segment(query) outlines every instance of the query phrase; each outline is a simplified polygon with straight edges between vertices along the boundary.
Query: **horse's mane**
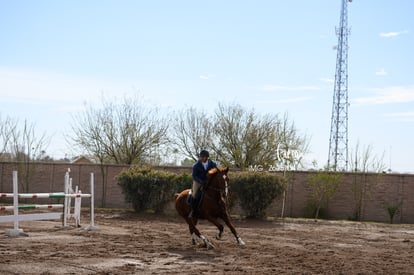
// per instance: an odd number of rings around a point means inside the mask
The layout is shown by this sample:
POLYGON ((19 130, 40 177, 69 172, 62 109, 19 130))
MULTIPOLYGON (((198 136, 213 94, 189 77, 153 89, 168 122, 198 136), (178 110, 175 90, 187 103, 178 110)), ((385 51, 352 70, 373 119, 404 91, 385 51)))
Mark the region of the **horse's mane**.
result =
POLYGON ((208 171, 208 175, 211 176, 215 174, 220 172, 224 172, 227 168, 223 167, 217 168, 218 167, 211 169, 208 171))
POLYGON ((208 177, 206 186, 209 186, 211 182, 215 175, 221 172, 227 172, 229 168, 225 167, 219 167, 221 168, 215 167, 217 168, 210 169, 208 172, 208 177))
POLYGON ((219 172, 219 169, 217 168, 212 168, 214 169, 210 169, 208 172, 208 175, 211 176, 219 172))

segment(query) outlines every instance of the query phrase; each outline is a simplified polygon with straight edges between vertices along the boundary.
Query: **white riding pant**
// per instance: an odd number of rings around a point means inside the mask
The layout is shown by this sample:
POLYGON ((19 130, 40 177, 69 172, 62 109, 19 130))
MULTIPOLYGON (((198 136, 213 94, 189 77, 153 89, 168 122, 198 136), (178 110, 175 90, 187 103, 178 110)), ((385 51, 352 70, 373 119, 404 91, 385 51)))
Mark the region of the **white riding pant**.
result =
POLYGON ((201 186, 201 184, 195 181, 193 181, 192 190, 192 197, 193 199, 197 198, 197 195, 199 190, 201 186))

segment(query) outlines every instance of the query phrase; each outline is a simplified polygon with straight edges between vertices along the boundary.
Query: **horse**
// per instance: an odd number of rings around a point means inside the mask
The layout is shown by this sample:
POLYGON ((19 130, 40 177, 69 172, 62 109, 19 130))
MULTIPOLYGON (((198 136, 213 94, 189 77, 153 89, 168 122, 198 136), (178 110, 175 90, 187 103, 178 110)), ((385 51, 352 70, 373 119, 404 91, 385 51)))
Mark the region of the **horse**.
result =
POLYGON ((202 188, 203 198, 200 204, 198 214, 196 218, 189 218, 188 216, 192 208, 187 203, 188 198, 191 194, 191 190, 187 189, 178 194, 175 195, 175 207, 178 214, 184 218, 188 225, 191 236, 192 244, 196 245, 196 236, 202 240, 207 249, 215 247, 205 236, 203 236, 197 228, 198 219, 206 219, 217 227, 219 231, 216 236, 217 241, 221 239, 224 231, 224 227, 218 220, 219 218, 224 221, 231 231, 236 239, 238 244, 242 249, 246 246, 245 242, 240 238, 230 219, 226 206, 229 178, 227 174, 229 170, 228 166, 227 168, 214 168, 208 171, 207 180, 206 184, 202 188))

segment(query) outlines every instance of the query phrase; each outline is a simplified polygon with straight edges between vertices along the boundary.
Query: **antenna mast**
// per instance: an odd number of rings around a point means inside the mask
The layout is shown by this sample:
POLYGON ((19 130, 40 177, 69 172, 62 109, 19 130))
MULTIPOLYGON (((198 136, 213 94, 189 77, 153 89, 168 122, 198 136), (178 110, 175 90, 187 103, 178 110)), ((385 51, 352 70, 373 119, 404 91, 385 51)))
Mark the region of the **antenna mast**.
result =
POLYGON ((348 37, 349 33, 348 24, 348 2, 352 2, 352 0, 341 0, 340 27, 336 29, 338 37, 336 68, 334 88, 332 111, 330 137, 328 164, 329 169, 336 171, 348 171, 348 86, 348 37))

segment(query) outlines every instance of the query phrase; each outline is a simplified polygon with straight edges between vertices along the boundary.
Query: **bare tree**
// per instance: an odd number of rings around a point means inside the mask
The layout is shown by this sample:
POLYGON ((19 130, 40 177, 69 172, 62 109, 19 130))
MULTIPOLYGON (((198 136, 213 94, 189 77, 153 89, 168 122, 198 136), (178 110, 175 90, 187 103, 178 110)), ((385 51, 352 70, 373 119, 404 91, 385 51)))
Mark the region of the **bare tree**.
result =
POLYGON ((288 114, 286 112, 283 117, 277 124, 277 144, 275 165, 278 170, 282 170, 287 183, 287 185, 283 193, 281 216, 281 218, 284 218, 286 199, 290 184, 294 181, 295 175, 294 171, 298 170, 300 166, 303 167, 303 158, 306 153, 308 153, 309 147, 309 138, 305 135, 300 134, 293 121, 290 121, 288 114))
POLYGON ((253 159, 258 157, 257 153, 261 151, 264 146, 269 145, 262 140, 263 134, 261 130, 266 130, 261 128, 257 117, 253 110, 247 110, 239 105, 227 105, 219 104, 216 112, 215 125, 214 129, 218 137, 217 143, 214 144, 215 150, 222 163, 228 166, 234 166, 240 168, 246 168, 250 165, 256 164, 253 159))
POLYGON ((161 118, 156 108, 147 107, 137 98, 124 98, 124 100, 120 103, 103 99, 103 108, 96 108, 91 106, 83 113, 74 118, 75 123, 71 125, 74 132, 72 141, 83 150, 92 155, 97 157, 101 163, 134 164, 142 163, 152 150, 167 141, 167 135, 168 123, 165 119, 161 118))
POLYGON ((352 172, 357 172, 366 173, 370 172, 373 173, 381 173, 386 170, 386 165, 384 161, 384 157, 385 153, 378 155, 374 154, 373 149, 374 149, 372 145, 369 145, 361 148, 359 142, 357 142, 354 152, 351 152, 349 165, 352 172))
POLYGON ((198 153, 203 149, 211 148, 213 139, 213 131, 212 118, 203 111, 200 111, 192 107, 191 107, 183 111, 176 113, 174 117, 174 123, 172 129, 174 138, 172 139, 173 147, 184 155, 196 161, 198 157, 198 153))
POLYGON ((257 115, 253 109, 248 110, 239 105, 225 105, 219 104, 216 113, 214 126, 214 130, 217 135, 217 139, 214 144, 214 148, 219 158, 225 165, 238 167, 244 169, 251 165, 274 166, 279 166, 279 162, 293 161, 296 156, 303 152, 306 148, 306 137, 300 136, 294 124, 290 122, 287 116, 281 119, 276 115, 269 114, 263 115, 257 115))
POLYGON ((381 182, 382 175, 386 168, 384 161, 384 153, 380 156, 373 153, 373 146, 371 145, 360 148, 359 141, 350 157, 350 167, 352 172, 354 172, 354 177, 352 185, 352 189, 354 194, 354 214, 353 219, 360 220, 363 218, 365 208, 366 200, 370 196, 372 192, 381 182))
POLYGON ((24 188, 23 189, 24 192, 29 192, 29 188, 31 179, 36 173, 36 168, 33 163, 45 150, 49 144, 50 138, 44 133, 39 136, 36 133, 36 129, 35 124, 29 123, 26 119, 22 126, 14 128, 12 132, 12 137, 9 149, 12 154, 14 158, 19 164, 18 172, 24 188))
POLYGON ((9 160, 7 161, 12 161, 13 159, 12 153, 7 150, 10 148, 8 148, 12 140, 12 134, 16 129, 19 121, 8 116, 4 117, 3 119, 0 115, 0 160, 4 161, 9 160))
POLYGON ((89 106, 86 111, 74 117, 74 122, 72 128, 74 135, 70 141, 84 152, 97 158, 100 164, 102 179, 102 206, 105 206, 106 190, 106 167, 103 165, 108 163, 125 164, 136 164, 153 162, 157 149, 167 141, 167 137, 168 121, 160 117, 158 110, 147 106, 138 97, 133 98, 125 98, 120 103, 114 100, 110 101, 102 99, 102 108, 97 108, 93 106, 89 106))
POLYGON ((39 136, 36 132, 36 125, 25 120, 21 123, 16 119, 9 117, 5 118, 0 120, 0 143, 1 155, 0 159, 4 161, 13 161, 17 162, 20 181, 23 192, 28 192, 30 180, 35 172, 35 168, 32 162, 39 158, 45 151, 49 143, 49 137, 44 133, 39 136))
POLYGON ((25 162, 32 161, 42 155, 48 145, 49 140, 45 133, 39 136, 36 135, 35 124, 30 123, 25 119, 22 126, 16 125, 16 127, 11 129, 11 138, 8 146, 8 150, 12 153, 14 160, 21 162, 25 162))
POLYGON ((331 198, 335 196, 338 188, 340 187, 341 183, 342 174, 334 172, 332 172, 327 169, 323 171, 319 171, 318 173, 310 175, 308 179, 307 185, 311 188, 311 202, 315 209, 314 210, 314 217, 316 221, 319 217, 319 214, 322 207, 326 206, 326 205, 331 198))
POLYGON ((296 127, 294 122, 290 120, 288 114, 284 114, 283 118, 279 119, 277 125, 276 123, 277 149, 276 164, 280 170, 287 171, 297 170, 299 167, 303 166, 303 158, 305 154, 309 152, 309 138, 305 135, 300 133, 296 127))

